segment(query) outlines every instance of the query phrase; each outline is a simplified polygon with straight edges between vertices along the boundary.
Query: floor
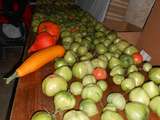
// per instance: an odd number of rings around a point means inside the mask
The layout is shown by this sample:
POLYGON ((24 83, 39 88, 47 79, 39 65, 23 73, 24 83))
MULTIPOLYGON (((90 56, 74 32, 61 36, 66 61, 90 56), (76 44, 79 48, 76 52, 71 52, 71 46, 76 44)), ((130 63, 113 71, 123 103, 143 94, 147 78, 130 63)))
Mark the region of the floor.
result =
POLYGON ((16 86, 15 82, 10 83, 12 84, 6 85, 4 80, 1 78, 5 75, 13 70, 14 70, 14 68, 17 64, 20 59, 20 58, 22 54, 23 48, 17 47, 19 48, 11 48, 5 49, 6 55, 2 58, 1 56, 0 61, 0 120, 8 120, 9 116, 8 115, 10 111, 11 105, 9 105, 13 102, 14 92, 16 86))

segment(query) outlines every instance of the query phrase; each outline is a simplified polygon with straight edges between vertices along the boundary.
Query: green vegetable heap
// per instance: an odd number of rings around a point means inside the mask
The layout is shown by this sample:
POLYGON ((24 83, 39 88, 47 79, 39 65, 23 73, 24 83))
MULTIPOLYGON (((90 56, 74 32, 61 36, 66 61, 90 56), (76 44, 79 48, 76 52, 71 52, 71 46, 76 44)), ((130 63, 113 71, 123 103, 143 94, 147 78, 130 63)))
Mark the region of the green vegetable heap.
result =
MULTIPOLYGON (((107 29, 103 24, 99 22, 92 16, 77 6, 69 4, 70 6, 57 4, 57 2, 52 6, 48 6, 48 7, 41 5, 37 7, 36 12, 33 16, 32 27, 35 32, 38 25, 45 20, 49 20, 58 24, 61 28, 61 44, 66 48, 66 52, 63 58, 59 58, 54 61, 54 66, 55 70, 53 74, 46 77, 42 83, 42 90, 45 95, 54 98, 55 113, 64 111, 65 112, 63 120, 88 120, 98 114, 101 114, 101 120, 122 120, 124 119, 118 111, 124 111, 128 120, 148 120, 150 111, 155 112, 160 120, 160 85, 160 67, 154 67, 148 62, 143 61, 143 58, 138 48, 122 38, 118 37, 117 32, 107 29), (123 92, 119 93, 113 90, 110 93, 110 87, 108 83, 110 80, 115 86, 119 86, 123 92), (126 92, 128 95, 128 100, 123 96, 126 92), (98 109, 97 104, 101 104, 101 109, 98 109), (105 102, 102 102, 105 94, 105 102), (77 104, 78 101, 78 108, 74 109, 77 104), (80 101, 76 100, 79 95, 80 101)), ((36 113, 32 120, 50 120, 50 117, 56 118, 51 114, 42 112, 42 117, 46 116, 46 119, 39 119, 40 114, 36 113)))

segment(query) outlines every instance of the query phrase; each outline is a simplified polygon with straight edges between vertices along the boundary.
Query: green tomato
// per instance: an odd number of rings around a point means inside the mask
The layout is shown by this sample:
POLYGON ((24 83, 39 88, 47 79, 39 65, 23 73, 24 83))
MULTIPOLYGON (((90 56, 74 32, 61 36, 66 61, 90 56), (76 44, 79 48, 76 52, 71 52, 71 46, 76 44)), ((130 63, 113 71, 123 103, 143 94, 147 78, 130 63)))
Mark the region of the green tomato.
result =
POLYGON ((67 51, 64 56, 64 60, 70 65, 73 65, 76 61, 76 57, 74 52, 72 51, 67 51))
POLYGON ((82 62, 78 62, 80 63, 75 63, 72 69, 73 76, 77 78, 82 79, 88 72, 84 63, 82 62))
POLYGON ((137 66, 135 65, 130 65, 128 68, 127 72, 128 74, 133 72, 137 72, 138 70, 137 66))
POLYGON ((71 36, 71 33, 67 31, 63 31, 61 34, 62 39, 63 38, 66 37, 71 36))
POLYGON ((92 74, 92 72, 94 68, 92 64, 88 59, 87 61, 83 61, 83 62, 85 65, 87 70, 87 74, 92 74))
POLYGON ((135 46, 131 45, 125 49, 124 52, 125 54, 129 55, 133 55, 133 54, 138 52, 138 50, 135 46))
POLYGON ((93 44, 95 45, 100 44, 100 41, 98 39, 94 39, 93 44))
POLYGON ((65 58, 57 58, 54 64, 54 68, 57 69, 63 66, 66 66, 67 64, 65 60, 63 59, 65 58))
POLYGON ((151 100, 149 105, 152 111, 157 113, 157 114, 160 118, 160 96, 157 96, 155 97, 151 100))
POLYGON ((147 83, 143 84, 142 88, 146 91, 150 98, 152 98, 159 95, 160 93, 158 85, 157 85, 152 81, 148 81, 150 82, 145 82, 147 83))
POLYGON ((67 112, 64 114, 63 120, 90 120, 88 116, 86 115, 88 114, 86 114, 82 111, 71 110, 67 112))
POLYGON ((82 38, 80 37, 76 37, 74 41, 80 43, 82 42, 82 38))
POLYGON ((121 38, 116 38, 113 43, 113 44, 117 44, 117 43, 121 42, 121 38))
POLYGON ((96 22, 95 29, 96 30, 98 31, 99 30, 103 27, 103 24, 99 22, 96 22))
POLYGON ((121 51, 123 52, 129 45, 129 44, 126 40, 122 40, 117 43, 117 48, 121 51))
POLYGON ((88 56, 88 60, 89 59, 93 58, 93 54, 91 52, 87 52, 85 55, 87 58, 88 56))
POLYGON ((90 84, 86 85, 82 91, 82 94, 81 95, 83 99, 88 99, 86 98, 93 100, 94 102, 98 102, 102 99, 103 93, 103 92, 100 87, 95 84, 90 84))
POLYGON ((98 30, 95 34, 96 39, 97 38, 104 37, 105 35, 103 32, 99 31, 98 30))
POLYGON ((112 79, 114 84, 119 85, 121 85, 122 81, 126 78, 122 75, 120 75, 116 74, 118 75, 114 75, 112 79))
POLYGON ((107 50, 107 49, 104 45, 100 43, 101 44, 97 44, 95 49, 97 50, 95 51, 99 54, 104 54, 107 50))
POLYGON ((105 110, 112 111, 116 112, 116 108, 115 105, 111 104, 112 103, 107 103, 107 105, 105 105, 104 109, 103 107, 103 112, 107 111, 105 110))
POLYGON ((93 39, 89 36, 86 36, 85 39, 91 42, 92 40, 93 39))
POLYGON ((151 64, 147 62, 148 63, 144 63, 143 65, 143 69, 145 72, 149 72, 151 70, 152 66, 151 64))
POLYGON ((72 43, 73 42, 73 38, 69 36, 65 37, 62 39, 63 44, 64 43, 72 43))
POLYGON ((107 90, 108 86, 107 82, 104 80, 98 80, 97 84, 102 90, 103 91, 107 90))
POLYGON ((98 59, 100 59, 108 63, 108 60, 106 56, 104 55, 100 55, 99 54, 98 59))
POLYGON ((160 84, 160 67, 156 67, 152 68, 149 72, 149 79, 153 81, 157 84, 160 84))
POLYGON ((126 68, 127 68, 134 63, 132 57, 129 55, 122 54, 120 57, 121 63, 122 61, 122 66, 126 68))
POLYGON ((87 47, 81 46, 77 49, 79 50, 77 51, 80 56, 85 55, 88 51, 87 47))
POLYGON ((101 116, 101 120, 124 120, 120 114, 116 112, 107 110, 103 112, 101 116))
POLYGON ((58 68, 54 73, 62 77, 67 81, 71 80, 72 78, 72 69, 71 71, 70 67, 66 66, 61 66, 63 67, 58 68))
POLYGON ((71 44, 70 49, 74 52, 76 53, 77 52, 79 47, 80 47, 80 44, 77 42, 75 42, 71 44))
POLYGON ((86 55, 80 57, 80 61, 82 61, 89 60, 88 56, 84 56, 86 55))
POLYGON ((57 93, 54 97, 54 103, 56 111, 59 110, 57 111, 61 111, 68 110, 74 108, 75 104, 76 104, 76 100, 74 96, 70 93, 65 91, 61 91, 57 93))
POLYGON ((128 78, 130 78, 134 80, 136 87, 140 86, 144 83, 145 79, 144 75, 140 72, 131 72, 133 73, 129 73, 128 78))
POLYGON ((110 40, 107 39, 103 41, 104 46, 107 47, 112 43, 110 40))
POLYGON ((125 113, 127 117, 128 120, 148 120, 150 111, 148 107, 144 104, 143 104, 136 102, 129 102, 128 104, 127 102, 125 109, 125 113))
POLYGON ((107 103, 109 103, 115 105, 116 108, 120 110, 123 110, 125 108, 126 102, 126 101, 124 97, 121 93, 110 93, 107 98, 107 103))
POLYGON ((81 33, 78 32, 73 34, 74 38, 81 38, 82 37, 81 33))
POLYGON ((107 38, 111 40, 112 41, 114 41, 117 37, 117 32, 112 31, 107 34, 107 38))
POLYGON ((45 111, 39 111, 35 113, 34 113, 32 117, 31 116, 31 120, 55 120, 52 115, 45 111))
POLYGON ((94 60, 93 58, 91 62, 94 68, 98 67, 103 68, 105 69, 107 66, 107 62, 104 61, 100 59, 96 58, 94 60))
POLYGON ((42 92, 46 95, 50 97, 55 95, 57 93, 64 90, 67 90, 67 85, 68 87, 67 81, 62 77, 61 76, 52 74, 52 75, 47 76, 43 81, 42 84, 42 92))
POLYGON ((63 45, 65 49, 65 50, 69 50, 71 45, 71 43, 64 42, 63 45))
POLYGON ((135 84, 134 80, 130 78, 125 78, 127 79, 122 80, 121 85, 121 89, 124 91, 128 92, 134 88, 135 88, 135 84))
POLYGON ((133 102, 138 102, 144 104, 148 106, 150 101, 150 97, 149 96, 145 91, 143 88, 139 87, 135 88, 129 93, 129 100, 133 102))
POLYGON ((105 41, 105 37, 102 37, 98 38, 101 43, 103 43, 105 41))
POLYGON ((72 82, 70 86, 70 92, 74 95, 80 95, 82 91, 83 87, 82 83, 80 82, 72 82))
POLYGON ((82 31, 81 33, 83 38, 84 37, 87 35, 87 31, 82 31))
POLYGON ((120 65, 116 65, 118 66, 113 67, 110 73, 110 76, 120 75, 124 75, 125 73, 125 69, 120 65))
POLYGON ((86 47, 88 50, 90 47, 91 42, 87 40, 83 39, 81 43, 81 46, 86 47))
POLYGON ((106 52, 103 54, 107 57, 108 61, 114 56, 114 54, 110 52, 106 52))
POLYGON ((85 99, 81 101, 80 104, 80 110, 84 111, 89 117, 94 116, 94 115, 98 114, 98 109, 96 105, 93 100, 89 99, 85 99))
POLYGON ((108 64, 110 69, 111 69, 118 65, 121 65, 121 61, 117 58, 116 57, 112 57, 109 62, 109 64, 108 64))
POLYGON ((92 75, 88 75, 84 76, 84 78, 82 80, 82 84, 85 86, 92 83, 96 83, 96 78, 92 75))
POLYGON ((118 49, 117 48, 116 44, 111 44, 109 47, 109 52, 114 52, 118 49))
POLYGON ((116 50, 117 51, 113 52, 113 56, 119 59, 119 58, 121 54, 120 52, 116 50))

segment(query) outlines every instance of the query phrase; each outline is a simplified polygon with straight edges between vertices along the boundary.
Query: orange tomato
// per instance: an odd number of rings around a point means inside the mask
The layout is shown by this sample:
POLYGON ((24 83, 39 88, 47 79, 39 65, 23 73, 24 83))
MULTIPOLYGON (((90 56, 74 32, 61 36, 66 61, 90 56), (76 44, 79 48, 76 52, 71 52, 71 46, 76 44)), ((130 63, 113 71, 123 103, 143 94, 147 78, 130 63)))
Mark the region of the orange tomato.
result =
POLYGON ((139 64, 143 62, 143 56, 139 53, 134 53, 132 56, 133 59, 135 64, 139 64))
POLYGON ((97 80, 103 80, 107 79, 108 75, 107 77, 107 71, 105 69, 101 68, 95 68, 92 73, 95 77, 97 80))

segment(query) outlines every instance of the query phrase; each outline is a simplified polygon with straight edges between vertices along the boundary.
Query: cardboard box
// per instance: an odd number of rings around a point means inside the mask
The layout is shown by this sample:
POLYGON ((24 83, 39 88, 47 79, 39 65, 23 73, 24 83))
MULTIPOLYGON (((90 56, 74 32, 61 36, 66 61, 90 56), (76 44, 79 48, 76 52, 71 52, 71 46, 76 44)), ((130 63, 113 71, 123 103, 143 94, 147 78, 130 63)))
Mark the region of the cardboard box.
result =
POLYGON ((151 63, 154 65, 160 65, 160 13, 159 15, 160 7, 160 1, 158 0, 156 0, 156 1, 153 7, 146 23, 142 32, 133 32, 119 33, 122 37, 127 39, 130 42, 136 45, 137 45, 137 47, 144 50, 152 57, 151 59, 151 63))
POLYGON ((106 12, 105 16, 104 21, 103 21, 105 25, 111 29, 118 31, 141 31, 143 28, 149 15, 152 8, 154 4, 155 0, 120 0, 110 0, 109 6, 106 12))

